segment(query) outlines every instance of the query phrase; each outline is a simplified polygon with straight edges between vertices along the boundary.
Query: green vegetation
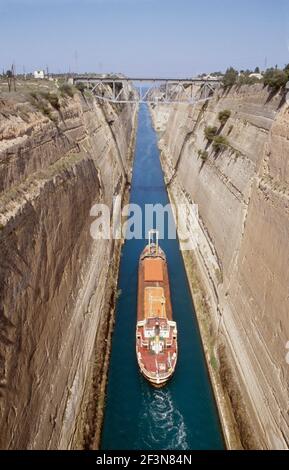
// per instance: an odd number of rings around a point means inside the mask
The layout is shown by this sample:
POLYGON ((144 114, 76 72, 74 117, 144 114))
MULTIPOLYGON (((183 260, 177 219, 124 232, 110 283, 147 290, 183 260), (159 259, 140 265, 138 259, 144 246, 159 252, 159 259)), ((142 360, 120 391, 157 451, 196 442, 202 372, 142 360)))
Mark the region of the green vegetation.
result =
POLYGON ((219 136, 215 136, 213 140, 213 147, 216 152, 222 151, 223 150, 230 145, 229 144, 229 143, 225 136, 219 135, 219 136))
POLYGON ((198 158, 199 156, 204 163, 208 158, 208 155, 209 157, 208 151, 199 149, 198 152, 198 158))
POLYGON ((259 67, 255 67, 254 71, 248 70, 241 70, 240 73, 232 67, 228 68, 223 76, 223 85, 224 89, 229 88, 235 85, 241 86, 242 85, 252 85, 258 83, 264 83, 264 85, 269 87, 276 92, 285 87, 285 86, 289 80, 289 64, 282 69, 277 66, 274 69, 273 67, 268 69, 264 72, 261 72, 259 67), (259 78, 255 76, 250 76, 253 74, 259 74, 263 74, 263 79, 259 78))
POLYGON ((33 91, 32 92, 31 90, 30 95, 33 101, 34 100, 38 100, 38 96, 37 92, 33 91))
POLYGON ((39 97, 40 95, 43 99, 48 100, 50 93, 50 92, 45 90, 41 90, 40 92, 39 90, 39 97))
POLYGON ((229 119, 231 115, 231 111, 227 109, 224 110, 219 112, 218 117, 219 120, 222 126, 226 124, 227 120, 229 119))
POLYGON ((226 88, 230 88, 235 85, 241 86, 242 85, 251 85, 262 82, 259 78, 252 76, 251 77, 252 73, 260 73, 260 71, 259 67, 256 67, 254 72, 248 69, 246 70, 241 70, 240 73, 235 69, 233 67, 229 67, 223 77, 223 86, 226 90, 226 88))
POLYGON ((58 111, 60 110, 60 106, 59 97, 55 94, 49 94, 49 96, 48 100, 52 107, 58 111))
POLYGON ((204 130, 204 134, 206 139, 210 142, 212 142, 213 141, 215 136, 217 135, 218 129, 217 127, 207 126, 204 130))
POLYGON ((223 282, 223 274, 220 268, 215 268, 215 275, 217 279, 218 283, 218 285, 222 284, 223 282))
POLYGON ((216 372, 218 369, 218 362, 213 352, 211 353, 210 362, 212 367, 216 372))
POLYGON ((76 86, 77 90, 81 92, 81 93, 85 93, 84 92, 86 89, 86 85, 82 82, 80 82, 76 84, 76 86))
POLYGON ((52 114, 51 106, 55 109, 59 111, 60 109, 60 105, 58 96, 45 91, 42 91, 38 93, 34 91, 33 90, 30 94, 31 100, 32 105, 41 112, 44 116, 48 117, 51 121, 56 122, 57 122, 57 118, 54 116, 52 114))
POLYGON ((237 80, 237 84, 238 86, 245 85, 253 85, 257 83, 262 83, 262 82, 259 78, 250 76, 253 73, 249 70, 247 70, 241 72, 237 80))
POLYGON ((41 95, 43 99, 48 101, 52 107, 58 111, 60 110, 60 106, 59 97, 54 93, 49 92, 45 91, 41 91, 40 94, 41 95))
POLYGON ((52 120, 53 120, 52 113, 51 115, 51 110, 48 105, 48 104, 43 101, 38 101, 38 107, 39 111, 41 111, 43 115, 47 117, 52 120))
POLYGON ((1 232, 4 228, 4 225, 0 223, 0 230, 1 232))
POLYGON ((59 89, 61 94, 63 97, 68 96, 71 98, 73 98, 76 91, 75 87, 67 83, 63 83, 60 87, 59 89))
POLYGON ((271 87, 274 91, 278 92, 277 91, 285 86, 289 79, 289 65, 287 65, 284 70, 279 69, 277 68, 273 68, 267 69, 267 70, 264 75, 264 83, 265 85, 271 87))
POLYGON ((238 75, 238 71, 236 70, 232 67, 229 67, 223 77, 223 87, 225 88, 229 88, 236 84, 237 82, 238 75))

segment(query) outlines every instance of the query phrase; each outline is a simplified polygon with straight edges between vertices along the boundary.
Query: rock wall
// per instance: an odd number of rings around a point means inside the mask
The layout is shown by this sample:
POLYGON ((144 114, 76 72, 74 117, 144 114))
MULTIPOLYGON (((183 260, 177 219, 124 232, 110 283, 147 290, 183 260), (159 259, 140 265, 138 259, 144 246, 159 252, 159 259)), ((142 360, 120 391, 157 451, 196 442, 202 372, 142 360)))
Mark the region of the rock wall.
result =
MULTIPOLYGON (((289 110, 281 94, 273 94, 260 84, 238 88, 232 88, 229 92, 217 91, 209 102, 192 105, 177 105, 168 113, 167 107, 160 105, 152 109, 153 118, 160 137, 159 145, 162 151, 162 163, 171 199, 175 202, 186 204, 192 203, 198 204, 199 216, 198 228, 188 225, 197 243, 196 248, 192 254, 201 277, 201 282, 209 305, 211 328, 215 351, 221 372, 224 350, 239 391, 251 431, 251 443, 247 442, 244 429, 241 438, 244 447, 252 446, 265 449, 286 449, 289 443, 288 390, 289 366, 286 362, 286 344, 289 339, 288 311, 289 259, 288 241, 289 227, 289 110), (205 137, 204 132, 207 126, 216 126, 219 134, 227 138, 227 146, 216 152, 205 137), (218 119, 219 112, 226 109, 231 110, 231 116, 223 126, 218 119)), ((233 407, 238 405, 231 395, 233 407)))
POLYGON ((60 110, 51 109, 46 113, 36 108, 23 95, 0 98, 0 447, 7 449, 64 449, 71 446, 75 424, 79 411, 100 319, 108 313, 105 303, 107 291, 111 287, 108 283, 109 267, 115 263, 114 242, 109 240, 94 241, 90 234, 90 226, 93 220, 89 213, 94 203, 103 202, 112 208, 113 195, 123 195, 131 172, 131 157, 136 111, 131 105, 123 106, 100 105, 88 94, 75 93, 74 97, 62 97, 60 110))

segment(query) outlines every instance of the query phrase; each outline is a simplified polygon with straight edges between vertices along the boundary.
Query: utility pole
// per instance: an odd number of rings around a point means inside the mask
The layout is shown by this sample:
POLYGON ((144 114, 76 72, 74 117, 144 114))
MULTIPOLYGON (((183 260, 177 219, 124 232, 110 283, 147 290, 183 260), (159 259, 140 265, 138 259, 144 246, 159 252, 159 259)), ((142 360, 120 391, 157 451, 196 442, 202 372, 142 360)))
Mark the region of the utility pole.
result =
POLYGON ((16 68, 15 63, 13 63, 12 68, 12 79, 14 87, 14 91, 16 92, 16 68))
POLYGON ((75 74, 78 74, 78 53, 76 49, 74 53, 75 65, 75 74))
POLYGON ((15 70, 15 66, 13 62, 11 69, 6 72, 8 87, 9 92, 11 92, 12 86, 12 82, 14 85, 14 91, 16 91, 16 87, 15 70))
POLYGON ((6 74, 7 78, 8 88, 9 92, 11 92, 12 76, 12 70, 7 70, 6 74))

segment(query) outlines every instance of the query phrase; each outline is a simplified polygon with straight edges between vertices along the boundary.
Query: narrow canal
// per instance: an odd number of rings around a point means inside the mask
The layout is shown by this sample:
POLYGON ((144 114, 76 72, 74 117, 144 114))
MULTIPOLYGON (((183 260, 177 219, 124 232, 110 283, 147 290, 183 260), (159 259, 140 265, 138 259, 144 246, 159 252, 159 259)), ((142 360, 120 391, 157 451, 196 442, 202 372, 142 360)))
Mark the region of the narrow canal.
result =
MULTIPOLYGON (((167 255, 174 317, 178 325, 179 358, 176 371, 172 380, 164 389, 155 390, 141 377, 137 365, 135 353, 135 335, 136 319, 138 258, 146 243, 146 240, 130 240, 125 243, 122 253, 119 281, 120 296, 117 303, 115 328, 113 336, 104 424, 102 435, 101 448, 105 450, 175 450, 222 449, 224 445, 218 416, 207 371, 198 328, 178 241, 166 238, 159 243, 167 255)), ((169 202, 159 158, 156 134, 152 126, 148 108, 143 104, 140 109, 130 203, 138 204, 142 209, 145 204, 162 204, 166 206, 169 202)))

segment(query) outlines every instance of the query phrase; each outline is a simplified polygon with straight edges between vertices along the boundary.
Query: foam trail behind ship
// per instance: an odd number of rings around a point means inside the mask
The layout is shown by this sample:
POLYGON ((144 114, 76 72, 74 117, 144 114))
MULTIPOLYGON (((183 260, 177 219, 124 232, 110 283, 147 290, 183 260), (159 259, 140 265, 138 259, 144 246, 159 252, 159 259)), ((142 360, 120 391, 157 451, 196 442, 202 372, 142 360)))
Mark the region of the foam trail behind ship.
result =
POLYGON ((141 448, 147 450, 153 450, 156 446, 164 450, 187 450, 189 447, 184 419, 181 413, 175 406, 169 389, 157 390, 150 389, 145 386, 142 390, 142 408, 140 412, 139 427, 139 435, 141 435, 142 443, 141 448))

